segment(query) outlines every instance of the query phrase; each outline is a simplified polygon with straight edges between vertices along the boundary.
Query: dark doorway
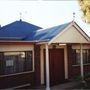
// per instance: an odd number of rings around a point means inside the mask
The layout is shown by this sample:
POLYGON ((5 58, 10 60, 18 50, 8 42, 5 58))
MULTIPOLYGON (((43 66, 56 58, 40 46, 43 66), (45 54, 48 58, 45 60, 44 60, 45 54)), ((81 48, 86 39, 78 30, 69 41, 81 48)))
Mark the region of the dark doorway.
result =
MULTIPOLYGON (((64 82, 65 78, 64 67, 64 49, 49 49, 49 59, 50 73, 50 85, 53 86, 51 85, 56 85, 61 83, 64 82)), ((44 55, 45 55, 45 54, 44 53, 44 55)), ((46 73, 46 70, 45 71, 46 73)))

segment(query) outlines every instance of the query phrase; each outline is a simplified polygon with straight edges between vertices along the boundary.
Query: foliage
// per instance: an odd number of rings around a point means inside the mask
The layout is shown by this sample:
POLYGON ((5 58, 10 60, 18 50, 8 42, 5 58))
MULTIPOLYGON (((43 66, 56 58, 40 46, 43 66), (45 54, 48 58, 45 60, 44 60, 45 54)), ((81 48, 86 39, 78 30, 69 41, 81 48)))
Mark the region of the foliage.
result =
POLYGON ((86 72, 84 76, 84 78, 86 81, 90 81, 90 72, 86 72))
POLYGON ((82 79, 81 75, 78 75, 74 77, 74 80, 81 81, 82 79))
POLYGON ((80 82, 77 86, 71 88, 74 89, 78 89, 76 90, 80 89, 85 90, 86 89, 90 89, 90 72, 84 72, 84 80, 82 80, 82 78, 80 74, 74 77, 74 80, 76 80, 80 82))
MULTIPOLYGON (((84 80, 88 80, 88 78, 90 82, 90 72, 85 72, 84 75, 84 80)), ((82 79, 81 75, 77 75, 77 76, 73 78, 76 80, 77 80, 81 81, 82 79)))
POLYGON ((86 22, 90 23, 90 0, 79 0, 79 3, 84 16, 85 22, 86 22))

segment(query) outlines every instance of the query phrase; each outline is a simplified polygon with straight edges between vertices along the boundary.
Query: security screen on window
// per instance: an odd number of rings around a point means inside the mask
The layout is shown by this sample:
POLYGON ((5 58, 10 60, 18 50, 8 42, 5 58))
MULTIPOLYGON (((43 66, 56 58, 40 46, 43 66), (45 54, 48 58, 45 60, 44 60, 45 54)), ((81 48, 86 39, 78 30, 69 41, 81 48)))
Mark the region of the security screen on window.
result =
MULTIPOLYGON (((72 52, 72 65, 80 65, 80 49, 73 49, 72 52)), ((83 64, 87 64, 90 63, 90 49, 83 49, 83 64)))
POLYGON ((1 63, 0 70, 1 70, 0 74, 2 75, 2 74, 6 75, 11 74, 24 72, 31 71, 33 71, 33 56, 32 51, 24 51, 22 52, 8 52, 0 53, 0 59, 1 63))

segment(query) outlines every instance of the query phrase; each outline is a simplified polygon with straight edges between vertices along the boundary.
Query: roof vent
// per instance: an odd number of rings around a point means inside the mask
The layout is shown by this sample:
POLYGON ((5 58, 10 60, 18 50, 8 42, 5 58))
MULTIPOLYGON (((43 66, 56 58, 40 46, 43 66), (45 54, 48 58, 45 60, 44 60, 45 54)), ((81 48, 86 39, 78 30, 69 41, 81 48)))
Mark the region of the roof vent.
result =
POLYGON ((20 14, 20 21, 22 21, 22 13, 20 11, 19 16, 20 14))
POLYGON ((0 23, 0 27, 1 29, 1 25, 0 23))
POLYGON ((22 19, 20 19, 20 22, 22 22, 22 19))
POLYGON ((75 21, 75 12, 73 12, 73 21, 75 21))

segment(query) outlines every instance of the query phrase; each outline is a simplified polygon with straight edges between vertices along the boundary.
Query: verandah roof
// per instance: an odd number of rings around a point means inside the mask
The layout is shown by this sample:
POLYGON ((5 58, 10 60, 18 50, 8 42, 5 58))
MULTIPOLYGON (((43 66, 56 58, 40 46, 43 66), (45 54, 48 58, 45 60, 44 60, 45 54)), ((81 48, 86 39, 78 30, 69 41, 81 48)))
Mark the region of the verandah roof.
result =
POLYGON ((50 28, 37 30, 37 31, 32 34, 32 37, 28 36, 27 39, 27 40, 31 40, 44 41, 49 41, 53 38, 63 30, 71 23, 69 22, 70 23, 66 23, 61 25, 55 26, 50 28))

